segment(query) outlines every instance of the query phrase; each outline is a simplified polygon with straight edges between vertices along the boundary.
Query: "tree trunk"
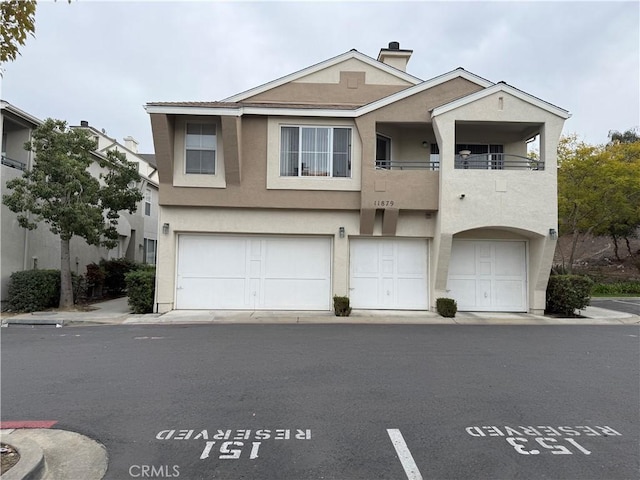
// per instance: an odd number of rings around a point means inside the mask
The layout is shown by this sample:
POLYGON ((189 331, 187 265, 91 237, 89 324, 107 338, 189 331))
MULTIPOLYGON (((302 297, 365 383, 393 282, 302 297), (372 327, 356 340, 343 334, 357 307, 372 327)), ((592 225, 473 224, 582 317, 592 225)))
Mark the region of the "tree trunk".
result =
POLYGON ((629 252, 629 255, 633 257, 633 252, 632 252, 629 238, 626 236, 625 235, 625 240, 628 252, 629 252))
POLYGON ((74 304, 73 299, 73 292, 71 272, 70 261, 70 239, 61 239, 61 280, 60 297, 59 308, 64 309, 68 309, 72 308, 74 304))
POLYGON ((613 240, 614 246, 614 254, 617 260, 619 261, 621 260, 619 256, 619 249, 617 236, 612 234, 611 236, 613 240))
POLYGON ((579 233, 577 229, 574 229, 573 234, 572 244, 571 246, 570 255, 567 268, 567 273, 572 275, 573 271, 573 266, 576 248, 577 248, 577 244, 579 236, 579 233))

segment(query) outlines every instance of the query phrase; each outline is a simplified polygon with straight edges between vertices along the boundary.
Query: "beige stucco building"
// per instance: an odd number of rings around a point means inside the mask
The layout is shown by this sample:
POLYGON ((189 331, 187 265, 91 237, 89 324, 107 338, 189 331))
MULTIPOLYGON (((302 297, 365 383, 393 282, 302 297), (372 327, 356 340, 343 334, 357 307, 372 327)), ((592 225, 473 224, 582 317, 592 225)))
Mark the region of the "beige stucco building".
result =
MULTIPOLYGON (((135 213, 121 212, 118 222, 119 241, 116 248, 109 250, 105 248, 88 245, 83 239, 76 237, 72 238, 70 246, 72 272, 82 275, 86 273, 86 265, 103 259, 125 258, 138 262, 155 263, 158 232, 158 178, 154 160, 148 156, 138 153, 136 140, 130 137, 125 138, 123 143, 118 142, 83 120, 80 125, 72 127, 86 129, 97 144, 95 156, 104 156, 108 150, 116 149, 125 154, 128 161, 136 163, 141 177, 139 187, 144 197, 138 205, 135 213)), ((32 269, 60 269, 60 241, 58 236, 51 233, 47 225, 42 221, 34 231, 21 228, 15 215, 2 203, 1 220, 1 263, 0 268, 2 301, 6 301, 9 278, 13 272, 32 269)), ((1 101, 0 120, 2 143, 1 194, 11 193, 6 189, 6 183, 13 178, 19 177, 37 161, 33 153, 24 149, 25 142, 30 141, 33 130, 41 124, 41 120, 5 101, 1 101)), ((101 171, 96 161, 89 169, 96 177, 101 171)))
POLYGON ((405 71, 412 53, 393 42, 374 59, 353 50, 277 80, 217 102, 150 102, 145 107, 151 119, 159 176, 160 227, 156 300, 159 313, 175 309, 208 309, 331 310, 333 295, 349 296, 355 309, 432 310, 438 297, 455 297, 460 310, 542 312, 557 230, 556 147, 568 112, 504 83, 493 83, 460 68, 423 82, 405 71), (539 140, 539 160, 527 158, 528 142, 539 140))

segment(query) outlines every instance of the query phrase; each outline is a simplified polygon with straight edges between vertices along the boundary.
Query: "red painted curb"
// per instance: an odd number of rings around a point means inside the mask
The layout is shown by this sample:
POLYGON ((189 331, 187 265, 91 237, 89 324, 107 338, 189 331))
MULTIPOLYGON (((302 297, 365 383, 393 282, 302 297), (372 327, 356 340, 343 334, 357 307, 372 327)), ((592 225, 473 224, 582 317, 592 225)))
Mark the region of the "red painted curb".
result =
POLYGON ((7 429, 30 428, 50 428, 58 422, 56 421, 4 421, 0 422, 0 429, 7 429))

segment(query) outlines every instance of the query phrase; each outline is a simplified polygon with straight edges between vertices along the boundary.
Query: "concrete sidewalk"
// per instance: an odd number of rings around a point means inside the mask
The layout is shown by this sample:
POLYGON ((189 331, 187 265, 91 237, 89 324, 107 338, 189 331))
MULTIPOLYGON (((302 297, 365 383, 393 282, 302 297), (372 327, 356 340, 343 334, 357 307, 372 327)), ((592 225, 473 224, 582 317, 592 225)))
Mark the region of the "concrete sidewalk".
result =
POLYGON ((560 318, 522 313, 478 312, 458 312, 455 318, 444 318, 433 312, 418 311, 354 310, 350 317, 335 317, 332 312, 302 311, 246 311, 176 310, 161 314, 131 314, 125 297, 91 305, 95 310, 66 312, 62 311, 36 312, 17 315, 2 319, 2 326, 15 325, 44 325, 67 326, 110 324, 296 324, 422 324, 469 325, 640 325, 640 316, 594 307, 588 307, 581 312, 582 318, 560 318))
POLYGON ((68 479, 99 480, 103 478, 108 466, 108 457, 106 449, 103 445, 83 435, 77 433, 54 429, 26 428, 0 430, 0 441, 14 447, 20 455, 20 461, 1 476, 2 480, 51 480, 68 479))

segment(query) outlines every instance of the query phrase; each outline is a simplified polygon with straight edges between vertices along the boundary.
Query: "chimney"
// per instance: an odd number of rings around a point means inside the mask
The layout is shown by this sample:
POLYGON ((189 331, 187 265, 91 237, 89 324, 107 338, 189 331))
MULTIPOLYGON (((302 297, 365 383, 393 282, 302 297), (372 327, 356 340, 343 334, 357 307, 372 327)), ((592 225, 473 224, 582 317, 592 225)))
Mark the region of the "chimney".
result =
POLYGON ((80 125, 82 127, 89 127, 89 125, 88 121, 84 120, 81 120, 80 125))
POLYGON ((395 41, 389 43, 387 48, 381 49, 377 59, 379 61, 404 72, 406 72, 406 67, 413 52, 412 50, 406 50, 400 49, 400 43, 395 41))
POLYGON ((125 146, 126 148, 135 153, 138 153, 138 148, 139 142, 134 139, 133 137, 129 136, 128 136, 124 138, 125 146))

